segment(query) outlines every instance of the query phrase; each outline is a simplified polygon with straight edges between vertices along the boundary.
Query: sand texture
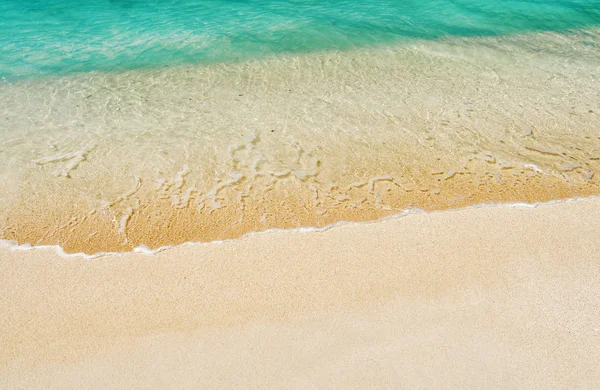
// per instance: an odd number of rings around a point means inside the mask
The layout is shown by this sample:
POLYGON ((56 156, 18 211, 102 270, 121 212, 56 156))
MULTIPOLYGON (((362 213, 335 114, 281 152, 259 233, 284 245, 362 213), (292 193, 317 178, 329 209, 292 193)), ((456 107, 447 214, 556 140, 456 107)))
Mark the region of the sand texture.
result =
POLYGON ((592 198, 527 208, 496 206, 421 214, 367 224, 351 224, 316 233, 280 232, 257 235, 219 244, 177 247, 154 255, 134 254, 113 255, 92 259, 58 257, 53 250, 13 251, 5 248, 0 251, 0 388, 433 388, 596 388, 600 387, 600 199, 592 198))

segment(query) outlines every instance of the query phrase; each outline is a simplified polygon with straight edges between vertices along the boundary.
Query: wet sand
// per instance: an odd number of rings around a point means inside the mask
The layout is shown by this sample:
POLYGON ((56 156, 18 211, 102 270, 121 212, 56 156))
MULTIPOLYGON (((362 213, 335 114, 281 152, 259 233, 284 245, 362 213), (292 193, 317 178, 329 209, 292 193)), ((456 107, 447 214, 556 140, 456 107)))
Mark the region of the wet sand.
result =
POLYGON ((312 387, 339 388, 391 387, 532 388, 597 388, 600 382, 600 201, 592 198, 527 208, 495 206, 421 214, 372 223, 343 225, 323 232, 274 232, 211 245, 181 246, 152 255, 126 254, 89 259, 60 257, 52 250, 14 251, 3 247, 0 257, 0 388, 28 388, 205 387, 216 388, 312 387))
POLYGON ((186 242, 232 238, 271 228, 321 227, 337 221, 366 221, 401 212, 410 207, 434 210, 494 202, 535 202, 600 194, 600 54, 596 49, 600 32, 593 30, 561 34, 535 33, 516 36, 419 41, 391 46, 285 56, 247 62, 108 73, 97 72, 0 84, 0 238, 35 245, 61 245, 69 252, 130 251, 141 244, 152 248, 186 242))

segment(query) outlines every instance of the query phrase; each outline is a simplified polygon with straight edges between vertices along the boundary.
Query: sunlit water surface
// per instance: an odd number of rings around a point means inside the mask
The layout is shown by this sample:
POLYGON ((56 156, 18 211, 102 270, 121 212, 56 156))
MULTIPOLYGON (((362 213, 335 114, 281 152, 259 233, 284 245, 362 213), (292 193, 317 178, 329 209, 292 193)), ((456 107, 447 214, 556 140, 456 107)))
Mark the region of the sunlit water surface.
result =
POLYGON ((140 245, 156 246, 228 238, 276 227, 323 226, 337 221, 374 219, 415 207, 431 210, 494 202, 533 202, 600 193, 600 38, 598 1, 309 1, 5 1, 1 1, 0 48, 0 194, 0 237, 21 243, 62 245, 67 251, 125 251, 140 245))

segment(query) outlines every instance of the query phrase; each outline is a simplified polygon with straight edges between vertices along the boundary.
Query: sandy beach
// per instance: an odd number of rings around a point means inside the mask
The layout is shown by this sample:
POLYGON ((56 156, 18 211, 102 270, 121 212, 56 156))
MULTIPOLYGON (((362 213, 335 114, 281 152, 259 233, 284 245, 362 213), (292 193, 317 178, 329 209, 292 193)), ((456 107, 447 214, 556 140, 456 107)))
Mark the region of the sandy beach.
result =
POLYGON ((531 207, 490 206, 422 214, 364 224, 348 224, 320 232, 271 232, 217 244, 176 247, 153 255, 123 254, 92 259, 59 257, 51 248, 22 251, 0 249, 0 388, 8 388, 333 388, 597 388, 600 381, 600 198, 590 198, 531 207))
POLYGON ((154 1, 0 0, 0 217, 0 389, 269 389, 273 388, 408 389, 600 389, 600 0, 511 1, 301 0, 200 0, 154 1))

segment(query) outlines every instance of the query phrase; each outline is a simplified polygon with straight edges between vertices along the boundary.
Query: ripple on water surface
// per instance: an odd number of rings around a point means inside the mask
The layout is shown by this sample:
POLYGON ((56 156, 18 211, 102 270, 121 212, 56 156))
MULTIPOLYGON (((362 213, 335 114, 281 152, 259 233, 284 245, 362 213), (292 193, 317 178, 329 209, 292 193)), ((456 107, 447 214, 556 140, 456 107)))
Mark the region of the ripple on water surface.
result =
POLYGON ((347 49, 419 39, 435 39, 453 37, 497 36, 540 31, 562 32, 575 29, 588 29, 600 24, 600 8, 598 0, 460 0, 456 1, 438 0, 222 0, 104 0, 94 1, 72 0, 3 0, 0 4, 2 19, 0 26, 0 76, 9 80, 21 78, 95 70, 111 71, 197 62, 209 63, 242 60, 286 53, 307 52, 328 49, 347 49))

